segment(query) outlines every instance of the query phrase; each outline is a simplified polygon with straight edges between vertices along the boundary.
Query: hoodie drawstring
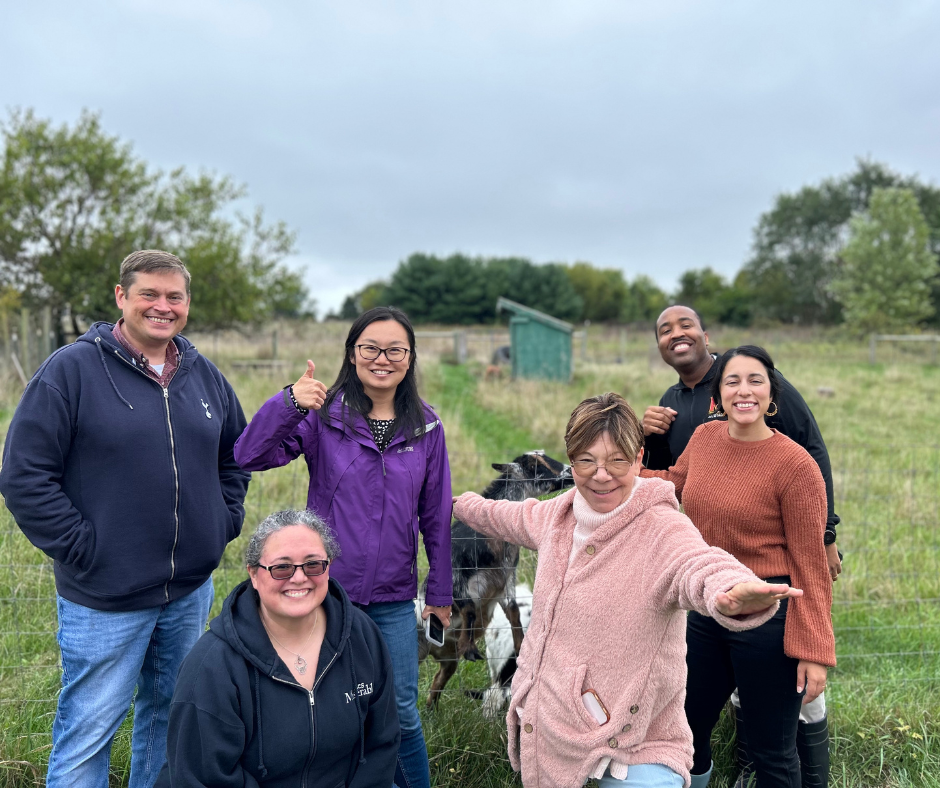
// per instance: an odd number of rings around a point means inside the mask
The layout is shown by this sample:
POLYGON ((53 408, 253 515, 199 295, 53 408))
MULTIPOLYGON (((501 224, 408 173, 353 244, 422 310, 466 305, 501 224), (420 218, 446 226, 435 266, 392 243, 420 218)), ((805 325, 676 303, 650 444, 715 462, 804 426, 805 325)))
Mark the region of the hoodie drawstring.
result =
MULTIPOLYGON (((366 762, 365 751, 365 744, 364 717, 362 713, 360 697, 357 692, 356 705, 360 731, 359 733, 360 751, 359 766, 366 762)), ((351 670, 353 682, 352 686, 358 688, 358 681, 355 666, 355 656, 352 652, 352 645, 349 641, 347 645, 350 652, 351 670)))
POLYGON ((94 341, 99 352, 100 359, 106 373, 107 377, 119 399, 133 411, 133 407, 121 393, 117 387, 110 373, 102 346, 100 337, 96 337, 94 341))
POLYGON ((254 667, 255 681, 255 696, 256 722, 258 741, 259 758, 258 769, 263 780, 267 777, 267 770, 263 761, 263 751, 262 732, 261 711, 260 682, 260 674, 257 667, 254 667))

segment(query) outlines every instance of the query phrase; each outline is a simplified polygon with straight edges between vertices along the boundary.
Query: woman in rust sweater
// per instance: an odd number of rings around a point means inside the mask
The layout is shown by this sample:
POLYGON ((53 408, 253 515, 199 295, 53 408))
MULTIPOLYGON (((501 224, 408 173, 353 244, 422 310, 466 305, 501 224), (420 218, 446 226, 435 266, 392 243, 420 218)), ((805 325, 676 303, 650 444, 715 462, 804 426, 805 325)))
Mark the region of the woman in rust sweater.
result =
POLYGON ((667 471, 642 471, 642 475, 672 480, 685 511, 707 542, 732 554, 758 576, 770 582, 785 582, 804 591, 803 598, 785 600, 774 618, 756 629, 733 634, 694 612, 689 615, 687 635, 689 673, 685 709, 694 737, 693 788, 706 787, 711 768, 710 734, 730 693, 738 686, 753 764, 761 788, 800 786, 800 770, 795 743, 800 704, 816 698, 825 689, 827 666, 835 666, 835 647, 830 615, 832 588, 822 539, 827 513, 825 486, 817 464, 801 446, 767 426, 763 416, 775 414, 777 385, 773 361, 761 347, 742 346, 729 351, 720 359, 712 387, 713 400, 728 420, 708 422, 697 429, 677 463, 667 471))

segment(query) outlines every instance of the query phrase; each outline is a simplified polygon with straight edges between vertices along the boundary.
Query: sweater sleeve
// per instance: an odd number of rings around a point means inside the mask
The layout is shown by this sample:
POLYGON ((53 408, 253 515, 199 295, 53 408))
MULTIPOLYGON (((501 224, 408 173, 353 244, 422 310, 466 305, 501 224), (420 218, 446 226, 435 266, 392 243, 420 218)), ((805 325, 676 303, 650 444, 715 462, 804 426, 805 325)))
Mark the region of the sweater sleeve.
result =
POLYGON ((467 492, 460 496, 454 503, 454 515, 475 530, 486 535, 499 537, 509 542, 537 551, 543 538, 550 529, 552 517, 564 496, 540 502, 536 499, 527 499, 521 502, 486 499, 474 492, 467 492))
POLYGON ((777 602, 762 612, 743 616, 727 617, 717 610, 717 596, 744 582, 761 581, 754 573, 725 551, 707 544, 693 523, 685 515, 673 511, 668 514, 662 531, 657 535, 658 551, 657 560, 648 567, 655 598, 664 597, 670 604, 685 610, 692 610, 713 618, 726 629, 738 631, 754 628, 768 621, 780 607, 777 602))
POLYGON ((832 587, 822 537, 826 521, 826 507, 825 488, 819 469, 811 458, 804 455, 804 459, 793 468, 791 476, 781 494, 781 510, 791 585, 804 591, 803 597, 789 600, 784 641, 784 649, 788 656, 829 666, 836 665, 835 645, 831 619, 832 587))
POLYGON ((426 598, 427 604, 434 606, 449 606, 452 602, 453 581, 451 551, 451 533, 452 493, 447 449, 442 424, 438 421, 436 427, 426 434, 424 440, 430 441, 425 478, 419 497, 418 506, 419 525, 429 564, 426 598))
POLYGON ((640 476, 646 478, 659 478, 674 483, 677 498, 681 503, 683 490, 688 476, 689 464, 699 442, 701 426, 693 435, 687 446, 674 465, 666 470, 656 470, 649 468, 641 469, 640 476))
POLYGON ((278 393, 265 402, 237 440, 234 447, 234 457, 242 469, 250 471, 261 471, 285 465, 305 452, 311 453, 317 437, 311 421, 318 417, 313 414, 303 415, 292 404, 285 390, 278 393))
MULTIPOLYGON (((28 385, 16 409, 6 438, 0 470, 0 490, 13 517, 30 542, 54 560, 66 565, 88 568, 95 551, 95 536, 93 524, 84 518, 63 490, 64 475, 75 429, 70 404, 63 393, 40 373, 28 385)), ((52 358, 46 365, 45 370, 55 367, 58 359, 52 358)))

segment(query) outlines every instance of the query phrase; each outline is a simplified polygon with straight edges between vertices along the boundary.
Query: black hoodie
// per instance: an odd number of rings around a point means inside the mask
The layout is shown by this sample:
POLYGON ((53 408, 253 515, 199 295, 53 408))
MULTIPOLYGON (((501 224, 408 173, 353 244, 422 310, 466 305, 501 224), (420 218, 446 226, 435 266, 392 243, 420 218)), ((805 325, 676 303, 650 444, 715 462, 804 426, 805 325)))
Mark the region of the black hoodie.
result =
POLYGON ((207 786, 218 788, 293 787, 392 786, 400 737, 390 657, 380 632, 368 616, 353 606, 341 586, 332 579, 323 605, 327 618, 327 629, 318 662, 316 682, 311 692, 298 684, 273 647, 260 621, 257 595, 248 580, 236 587, 225 601, 222 610, 182 664, 170 710, 166 765, 157 782, 157 788, 207 786))

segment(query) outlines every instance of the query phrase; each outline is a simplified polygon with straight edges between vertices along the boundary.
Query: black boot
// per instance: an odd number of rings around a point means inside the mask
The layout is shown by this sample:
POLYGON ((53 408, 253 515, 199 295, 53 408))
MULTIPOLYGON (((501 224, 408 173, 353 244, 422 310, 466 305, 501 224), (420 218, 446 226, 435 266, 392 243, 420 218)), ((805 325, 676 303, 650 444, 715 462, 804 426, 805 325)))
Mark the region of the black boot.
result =
POLYGON ((739 774, 733 788, 756 788, 756 775, 753 770, 752 760, 749 752, 743 720, 742 709, 734 705, 736 725, 736 751, 739 770, 739 774))
POLYGON ((796 743, 801 765, 802 788, 826 788, 828 784, 830 763, 829 744, 828 717, 814 723, 805 723, 800 721, 798 725, 796 743))

